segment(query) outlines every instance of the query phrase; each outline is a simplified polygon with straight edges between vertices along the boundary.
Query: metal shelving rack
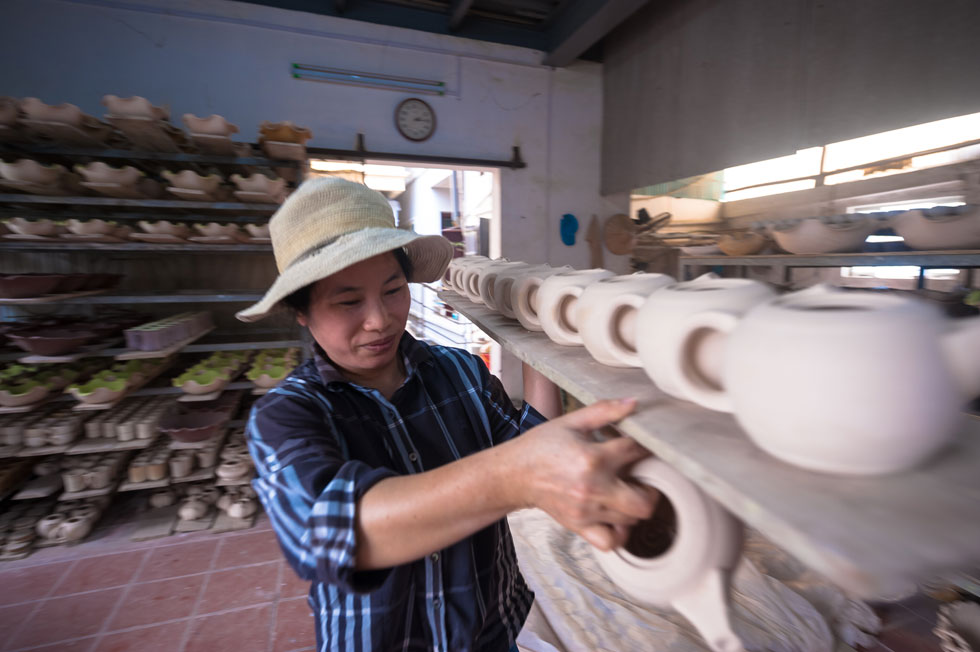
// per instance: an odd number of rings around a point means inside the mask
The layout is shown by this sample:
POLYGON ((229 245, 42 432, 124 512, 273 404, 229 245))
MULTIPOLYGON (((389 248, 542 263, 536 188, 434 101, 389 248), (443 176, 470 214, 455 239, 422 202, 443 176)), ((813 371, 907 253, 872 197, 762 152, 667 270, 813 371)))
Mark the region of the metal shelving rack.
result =
POLYGON ((781 279, 788 284, 792 268, 865 266, 920 266, 918 287, 923 287, 925 270, 936 268, 952 268, 971 269, 980 268, 980 251, 972 250, 958 251, 910 251, 879 253, 860 253, 813 255, 780 254, 774 255, 758 255, 737 257, 722 255, 700 256, 680 256, 678 265, 681 280, 689 280, 706 268, 717 267, 738 267, 741 276, 747 267, 767 267, 777 269, 781 279))

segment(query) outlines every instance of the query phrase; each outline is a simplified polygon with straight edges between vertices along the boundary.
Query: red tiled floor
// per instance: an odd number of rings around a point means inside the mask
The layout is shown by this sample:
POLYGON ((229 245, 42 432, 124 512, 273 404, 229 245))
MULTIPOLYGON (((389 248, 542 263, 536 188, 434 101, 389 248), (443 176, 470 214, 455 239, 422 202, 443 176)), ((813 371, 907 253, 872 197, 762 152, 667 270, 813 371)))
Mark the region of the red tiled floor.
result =
POLYGON ((102 648, 96 646, 97 637, 94 636, 71 642, 63 642, 36 648, 31 648, 30 652, 101 652, 102 648))
POLYGON ((287 652, 315 644, 314 619, 310 608, 307 603, 305 597, 287 600, 281 600, 277 606, 276 622, 274 632, 274 652, 287 652))
POLYGON ((218 546, 218 540, 200 541, 182 544, 161 546, 152 550, 138 578, 141 581, 160 579, 164 579, 206 571, 210 568, 211 561, 218 546))
POLYGON ((274 534, 270 531, 229 536, 223 539, 219 550, 215 568, 224 568, 270 561, 277 561, 282 559, 283 555, 274 534))
POLYGON ((0 594, 0 606, 44 598, 70 567, 73 562, 61 562, 37 566, 20 568, 13 570, 0 572, 0 587, 4 587, 0 594))
POLYGON ((272 601, 277 598, 279 565, 276 561, 260 565, 237 569, 211 572, 198 612, 204 614, 222 610, 248 606, 272 601))
POLYGON ((136 584, 130 587, 124 602, 109 625, 108 632, 188 617, 192 615, 194 606, 200 593, 205 580, 205 574, 136 584))
POLYGON ((99 632, 124 592, 124 588, 115 588, 87 593, 83 595, 54 598, 45 601, 10 643, 8 647, 13 648, 44 645, 60 641, 93 635, 99 632))
POLYGON ((293 569, 285 560, 282 564, 280 591, 280 598, 289 598, 303 596, 307 596, 310 589, 310 582, 299 578, 293 569))
POLYGON ((27 620, 36 607, 38 607, 39 602, 32 602, 4 607, 0 607, 0 632, 4 632, 0 640, 0 650, 9 649, 5 644, 27 620))
POLYGON ((137 551, 82 559, 76 562, 56 588, 54 595, 59 596, 86 591, 124 585, 128 583, 136 573, 146 551, 137 551))
POLYGON ((236 652, 266 652, 269 643, 270 623, 273 608, 272 604, 198 618, 192 621, 192 630, 184 652, 215 652, 219 650, 232 650, 236 652))
POLYGON ((879 644, 894 652, 940 652, 939 640, 935 635, 909 631, 902 629, 883 631, 879 638, 879 644))
MULTIPOLYGON (((172 623, 105 635, 98 643, 97 652, 173 652, 178 649, 184 633, 189 624, 187 621, 172 623)), ((232 648, 215 648, 214 652, 218 650, 228 650, 232 648)))

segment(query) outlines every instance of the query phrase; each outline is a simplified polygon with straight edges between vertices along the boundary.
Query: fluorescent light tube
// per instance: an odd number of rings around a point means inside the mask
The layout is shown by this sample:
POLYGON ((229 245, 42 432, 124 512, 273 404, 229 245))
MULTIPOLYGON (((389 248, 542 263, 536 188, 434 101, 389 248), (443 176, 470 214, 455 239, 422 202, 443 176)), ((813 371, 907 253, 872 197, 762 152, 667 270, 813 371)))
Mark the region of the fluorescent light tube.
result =
POLYGON ((445 83, 440 81, 432 81, 413 78, 336 69, 304 64, 292 63, 292 76, 297 79, 332 83, 336 83, 391 90, 410 91, 439 95, 445 95, 445 83))

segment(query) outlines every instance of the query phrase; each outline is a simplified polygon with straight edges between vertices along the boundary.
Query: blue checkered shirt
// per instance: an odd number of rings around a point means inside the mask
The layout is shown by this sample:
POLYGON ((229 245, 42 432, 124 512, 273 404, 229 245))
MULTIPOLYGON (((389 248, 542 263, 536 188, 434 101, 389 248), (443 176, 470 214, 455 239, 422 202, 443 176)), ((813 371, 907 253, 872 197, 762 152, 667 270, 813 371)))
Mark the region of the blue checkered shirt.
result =
POLYGON ((406 333, 399 344, 408 378, 388 401, 380 392, 347 382, 320 349, 253 407, 247 425, 248 444, 258 472, 254 484, 287 559, 299 577, 312 582, 309 599, 315 618, 319 652, 426 651, 430 652, 507 651, 512 647, 534 597, 520 574, 507 521, 500 520, 456 544, 412 563, 384 570, 355 571, 355 514, 359 497, 384 478, 429 470, 506 441, 545 420, 529 405, 518 411, 480 359, 460 349, 423 344, 406 333))

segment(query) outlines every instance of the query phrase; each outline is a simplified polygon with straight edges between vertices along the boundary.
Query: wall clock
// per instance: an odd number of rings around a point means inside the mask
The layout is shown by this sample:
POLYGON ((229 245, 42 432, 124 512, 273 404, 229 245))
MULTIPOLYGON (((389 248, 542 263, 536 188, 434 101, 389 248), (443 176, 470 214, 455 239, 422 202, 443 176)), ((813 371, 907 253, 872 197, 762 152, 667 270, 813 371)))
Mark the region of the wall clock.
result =
POLYGON ((436 116, 430 105, 420 99, 414 98, 408 98, 397 105, 395 112, 395 125, 401 135, 410 140, 417 142, 425 141, 434 133, 436 126, 436 116))

